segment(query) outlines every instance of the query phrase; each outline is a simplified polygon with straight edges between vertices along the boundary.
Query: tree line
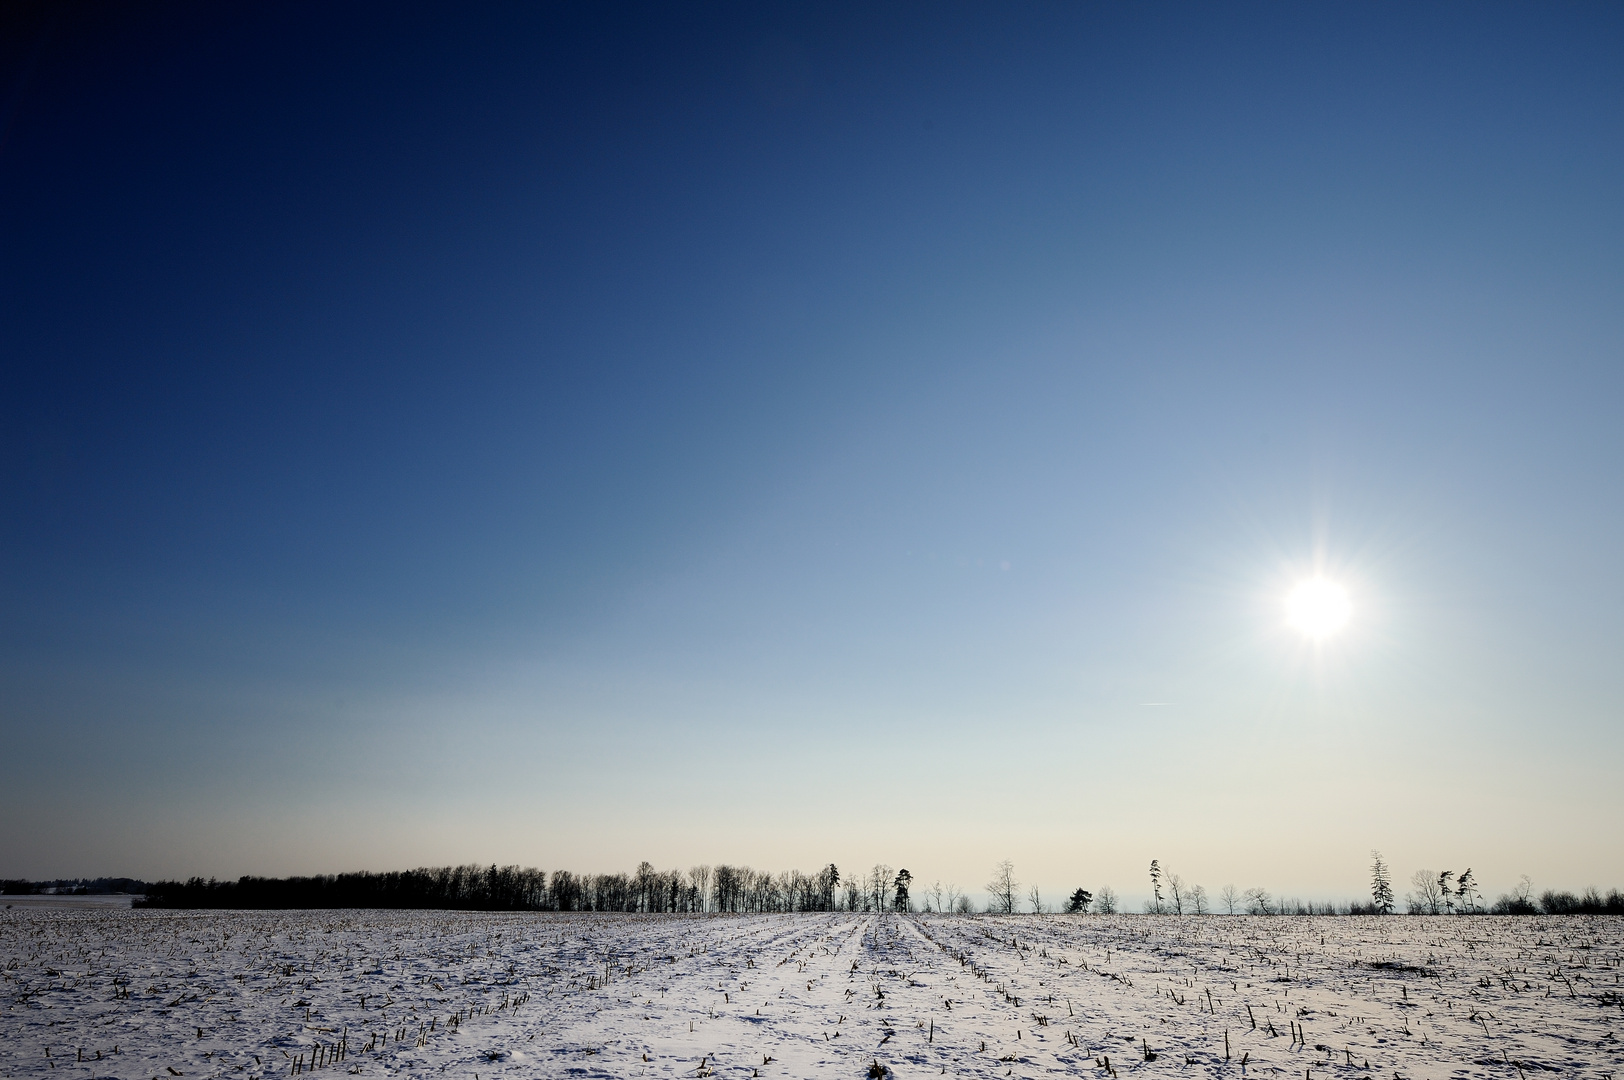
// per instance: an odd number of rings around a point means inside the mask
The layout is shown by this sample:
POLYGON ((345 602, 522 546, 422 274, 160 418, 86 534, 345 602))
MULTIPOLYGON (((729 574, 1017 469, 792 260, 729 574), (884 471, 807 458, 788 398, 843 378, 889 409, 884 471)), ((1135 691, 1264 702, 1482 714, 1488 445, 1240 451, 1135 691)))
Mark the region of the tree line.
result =
POLYGON ((147 889, 147 883, 141 880, 122 877, 103 877, 99 878, 50 879, 46 880, 8 879, 0 880, 0 895, 37 895, 41 894, 74 895, 141 894, 147 889))
MULTIPOLYGON (((149 883, 127 878, 0 881, 4 894, 144 892, 134 906, 160 908, 401 908, 530 911, 677 913, 877 911, 973 912, 971 898, 954 885, 916 883, 911 872, 879 864, 866 871, 843 876, 833 862, 809 875, 796 870, 772 873, 740 865, 695 866, 687 870, 659 870, 645 861, 633 873, 595 874, 477 865, 280 878, 249 876, 224 881, 200 878, 149 883)), ((1147 914, 1357 915, 1395 913, 1399 904, 1389 867, 1379 852, 1372 852, 1370 902, 1320 903, 1273 897, 1267 889, 1224 886, 1214 894, 1151 860, 1151 898, 1143 905, 1147 914)), ((1460 872, 1417 870, 1403 903, 1411 914, 1624 914, 1624 894, 1591 888, 1581 893, 1548 890, 1536 896, 1530 879, 1487 904, 1470 867, 1460 872)), ((1010 860, 1003 860, 986 885, 988 913, 1051 912, 1035 885, 1022 892, 1010 860)), ((1119 912, 1119 898, 1108 885, 1094 892, 1077 887, 1059 909, 1074 914, 1113 914, 1119 912)))
MULTIPOLYGON (((1397 904, 1390 868, 1379 852, 1372 851, 1370 902, 1352 901, 1340 904, 1274 897, 1265 887, 1241 889, 1229 883, 1212 896, 1201 884, 1189 882, 1154 859, 1149 864, 1150 898, 1143 903, 1146 915, 1360 915, 1393 914, 1397 904)), ((1616 888, 1604 896, 1593 887, 1580 894, 1548 890, 1535 899, 1531 879, 1525 876, 1517 888, 1486 905, 1471 867, 1460 872, 1419 870, 1411 876, 1412 891, 1404 898, 1410 914, 1509 914, 1513 915, 1624 914, 1624 896, 1616 888)), ((1013 914, 1022 910, 1023 897, 1010 860, 998 862, 986 887, 989 914, 1013 914)), ((1113 914, 1118 911, 1118 899, 1109 886, 1101 886, 1097 895, 1081 887, 1073 891, 1061 909, 1067 913, 1113 914)), ((1048 911, 1037 887, 1031 885, 1024 896, 1025 910, 1038 915, 1048 911)))
MULTIPOLYGON (((1624 894, 1613 888, 1604 897, 1594 886, 1577 895, 1568 891, 1545 890, 1536 900, 1531 878, 1523 874, 1517 887, 1487 905, 1478 889, 1473 870, 1469 867, 1458 874, 1451 870, 1436 871, 1420 868, 1411 877, 1412 890, 1405 899, 1409 913, 1436 915, 1486 913, 1503 915, 1624 914, 1624 894)), ((1393 911, 1394 897, 1388 869, 1380 853, 1372 851, 1372 905, 1385 912, 1393 911)))
POLYGON ((456 909, 461 910, 673 913, 713 913, 913 910, 910 872, 878 864, 870 871, 844 879, 834 862, 809 875, 796 870, 773 873, 736 865, 696 866, 686 870, 659 870, 644 861, 634 873, 580 874, 565 870, 547 872, 532 868, 469 865, 388 872, 359 872, 284 878, 244 876, 234 880, 194 879, 151 883, 135 906, 157 908, 293 909, 310 908, 456 909))
MULTIPOLYGON (((1147 914, 1356 915, 1393 914, 1399 905, 1390 868, 1379 851, 1371 851, 1370 902, 1320 903, 1273 897, 1268 890, 1257 886, 1243 891, 1227 884, 1211 899, 1201 885, 1188 883, 1153 859, 1149 868, 1152 898, 1143 905, 1147 914)), ((1435 915, 1464 914, 1556 915, 1563 914, 1624 914, 1624 894, 1613 888, 1604 897, 1594 886, 1581 894, 1548 890, 1535 898, 1531 879, 1525 875, 1515 889, 1487 904, 1471 867, 1462 871, 1419 869, 1410 876, 1411 891, 1403 898, 1408 913, 1435 915)), ((1087 910, 1089 894, 1079 889, 1066 910, 1087 910)))

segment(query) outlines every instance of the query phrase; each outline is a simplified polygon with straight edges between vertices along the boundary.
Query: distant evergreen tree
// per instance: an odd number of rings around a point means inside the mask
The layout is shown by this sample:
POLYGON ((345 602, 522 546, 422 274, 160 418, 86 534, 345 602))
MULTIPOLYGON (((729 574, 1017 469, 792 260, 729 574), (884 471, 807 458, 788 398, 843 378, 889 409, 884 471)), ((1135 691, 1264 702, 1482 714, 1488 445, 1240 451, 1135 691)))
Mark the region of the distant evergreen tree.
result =
POLYGON ((1154 902, 1153 909, 1154 913, 1161 914, 1163 910, 1162 881, 1162 873, 1160 869, 1158 860, 1152 859, 1149 872, 1153 887, 1154 902))
POLYGON ((896 911, 903 912, 910 910, 909 886, 911 882, 912 874, 904 867, 898 873, 895 880, 893 904, 896 911))
POLYGON ((1477 891, 1472 869, 1469 867, 1458 876, 1456 896, 1460 899, 1462 911, 1472 912, 1476 910, 1477 891))
POLYGON ((1377 914, 1391 914, 1394 906, 1394 893, 1392 888, 1389 870, 1379 851, 1372 850, 1372 880, 1371 891, 1373 906, 1377 914))
POLYGON ((839 872, 835 864, 830 863, 818 875, 817 882, 823 911, 834 911, 837 905, 836 896, 836 889, 841 880, 839 872))
POLYGON ((1081 888, 1077 888, 1068 900, 1067 913, 1086 913, 1088 906, 1093 898, 1092 894, 1081 888))
POLYGON ((1450 882, 1454 875, 1453 871, 1445 870, 1438 875, 1438 885, 1444 906, 1452 914, 1454 909, 1454 895, 1452 891, 1450 882))

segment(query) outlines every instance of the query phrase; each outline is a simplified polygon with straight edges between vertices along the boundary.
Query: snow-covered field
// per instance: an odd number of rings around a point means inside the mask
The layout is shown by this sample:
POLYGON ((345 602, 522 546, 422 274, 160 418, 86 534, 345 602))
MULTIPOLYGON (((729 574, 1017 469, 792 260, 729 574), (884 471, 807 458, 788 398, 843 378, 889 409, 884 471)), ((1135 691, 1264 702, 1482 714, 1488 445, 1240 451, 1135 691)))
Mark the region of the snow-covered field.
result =
POLYGON ((18 908, 0 911, 0 1076, 68 1078, 274 1077, 298 1074, 494 1078, 530 1076, 862 1077, 879 1065, 894 1075, 1166 1077, 1212 1074, 1438 1080, 1447 1076, 1532 1080, 1545 1074, 1612 1080, 1624 1063, 1621 967, 1624 921, 1603 918, 1395 917, 1390 918, 806 915, 666 916, 363 912, 246 912, 60 911, 18 908))

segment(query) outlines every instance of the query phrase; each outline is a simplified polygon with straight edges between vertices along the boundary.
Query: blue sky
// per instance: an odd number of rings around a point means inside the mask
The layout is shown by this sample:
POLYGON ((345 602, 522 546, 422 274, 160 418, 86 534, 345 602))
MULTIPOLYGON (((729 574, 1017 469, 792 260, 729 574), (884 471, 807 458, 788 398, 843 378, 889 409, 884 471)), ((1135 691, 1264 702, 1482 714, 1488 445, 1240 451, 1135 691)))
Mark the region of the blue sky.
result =
POLYGON ((975 889, 1001 857, 1049 890, 1107 883, 1134 895, 1153 856, 1193 880, 1317 896, 1356 896, 1373 846, 1400 870, 1472 866, 1488 886, 1624 884, 1617 763, 1624 690, 1623 456, 1624 76, 1618 13, 1582 6, 979 7, 282 7, 22 16, 5 36, 0 193, 0 717, 5 875, 277 873, 490 860, 587 871, 736 860, 772 868, 887 862, 975 889), (1283 596, 1316 572, 1346 584, 1355 613, 1345 633, 1314 647, 1283 627, 1283 596))

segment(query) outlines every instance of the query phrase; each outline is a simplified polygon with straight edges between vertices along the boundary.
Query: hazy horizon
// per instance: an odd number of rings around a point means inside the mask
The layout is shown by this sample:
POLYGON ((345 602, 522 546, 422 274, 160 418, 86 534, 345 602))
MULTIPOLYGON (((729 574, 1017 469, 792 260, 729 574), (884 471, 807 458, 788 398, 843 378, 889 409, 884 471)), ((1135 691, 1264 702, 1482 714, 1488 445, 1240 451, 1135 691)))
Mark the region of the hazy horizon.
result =
POLYGON ((490 862, 594 873, 728 861, 774 870, 886 863, 978 893, 998 859, 1047 892, 1111 883, 1136 910, 1151 857, 1190 880, 1318 900, 1360 899, 1379 848, 1401 893, 1412 869, 1473 869, 1491 899, 1528 874, 1540 889, 1623 886, 1624 528, 1624 67, 1624 15, 1614 8, 1443 4, 1328 7, 387 7, 364 5, 17 9, 0 41, 0 738, 0 877, 238 877, 490 862), (1317 639, 1288 624, 1287 596, 1313 578, 1346 590, 1347 624, 1317 639))

